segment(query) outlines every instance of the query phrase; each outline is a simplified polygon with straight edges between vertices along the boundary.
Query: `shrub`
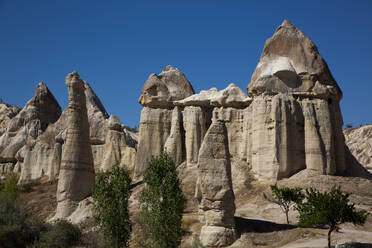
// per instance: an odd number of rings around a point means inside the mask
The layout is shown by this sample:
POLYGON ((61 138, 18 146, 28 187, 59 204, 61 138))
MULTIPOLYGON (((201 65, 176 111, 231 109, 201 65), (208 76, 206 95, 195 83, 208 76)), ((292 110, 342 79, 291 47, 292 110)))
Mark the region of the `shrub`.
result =
POLYGON ((14 201, 18 198, 19 194, 18 185, 17 187, 18 178, 17 174, 13 173, 8 176, 4 185, 0 187, 1 189, 0 194, 2 195, 6 195, 11 199, 14 201))
POLYGON ((149 163, 143 179, 144 184, 145 184, 140 196, 141 214, 144 219, 145 231, 150 239, 150 243, 153 248, 161 248, 166 247, 171 248, 178 247, 180 244, 182 236, 181 224, 183 211, 184 210, 185 200, 181 190, 177 172, 174 163, 168 154, 164 153, 157 157, 153 157, 149 163))
POLYGON ((289 220, 288 216, 289 212, 290 209, 297 204, 301 203, 304 198, 304 196, 300 188, 289 188, 287 187, 279 188, 276 183, 275 185, 271 185, 271 187, 272 197, 270 198, 264 194, 263 194, 265 199, 276 204, 280 206, 281 210, 285 213, 286 217, 287 224, 289 224, 289 220))
POLYGON ((111 171, 98 173, 95 186, 93 192, 93 205, 94 203, 93 212, 96 223, 102 232, 107 246, 116 248, 123 247, 129 247, 130 234, 132 229, 129 217, 128 205, 128 201, 131 193, 130 188, 131 179, 126 169, 116 165, 113 166, 111 171))
POLYGON ((34 244, 29 248, 62 248, 71 247, 79 242, 81 237, 81 233, 80 229, 76 226, 65 220, 60 220, 55 223, 46 226, 47 231, 43 232, 40 236, 39 240, 34 242, 34 244))
POLYGON ((299 226, 312 226, 317 225, 328 226, 328 247, 331 248, 331 234, 334 230, 339 229, 339 225, 343 223, 350 222, 356 225, 363 225, 368 215, 368 214, 365 210, 357 211, 355 209, 354 204, 349 204, 349 199, 350 194, 342 192, 340 187, 334 186, 331 191, 322 193, 312 188, 306 190, 306 201, 298 205, 296 209, 300 212, 299 219, 299 226))
POLYGON ((25 247, 28 243, 32 241, 32 237, 29 228, 26 223, 25 218, 21 214, 16 206, 13 198, 6 194, 0 194, 0 243, 2 248, 25 247))

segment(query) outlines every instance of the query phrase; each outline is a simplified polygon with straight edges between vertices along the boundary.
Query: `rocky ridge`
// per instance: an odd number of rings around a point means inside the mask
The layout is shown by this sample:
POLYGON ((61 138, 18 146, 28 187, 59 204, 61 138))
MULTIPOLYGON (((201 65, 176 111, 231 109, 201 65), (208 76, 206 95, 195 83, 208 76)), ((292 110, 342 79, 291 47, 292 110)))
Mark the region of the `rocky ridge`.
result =
MULTIPOLYGON (((35 96, 15 117, 16 109, 5 109, 5 131, 0 136, 0 162, 11 164, 11 168, 3 165, 2 174, 15 170, 21 173, 20 183, 25 183, 45 177, 52 182, 59 176, 57 217, 68 218, 76 223, 81 221, 83 216, 90 215, 90 194, 94 180, 94 171, 109 170, 113 164, 125 165, 134 172, 134 180, 140 180, 151 157, 165 151, 171 154, 179 172, 184 191, 188 199, 187 210, 190 215, 199 213, 201 229, 192 231, 201 237, 202 242, 210 247, 246 247, 249 238, 238 232, 242 220, 235 216, 265 218, 265 210, 273 208, 262 203, 259 195, 268 188, 268 183, 277 182, 287 185, 325 185, 330 186, 330 182, 341 184, 348 189, 354 184, 370 185, 371 175, 360 163, 369 163, 368 157, 358 150, 368 150, 367 146, 354 146, 359 136, 363 136, 368 145, 369 129, 342 132, 343 122, 339 104, 342 94, 327 65, 310 39, 288 21, 284 21, 266 42, 260 59, 245 93, 240 88, 233 84, 220 91, 215 88, 195 94, 192 85, 178 69, 168 65, 160 74, 151 74, 143 87, 139 102, 142 106, 139 136, 123 128, 117 117, 108 114, 88 83, 82 81, 76 73, 68 74, 66 82, 69 87, 74 82, 80 86, 78 91, 69 90, 69 107, 61 113, 59 105, 43 83, 37 88, 35 96), (82 190, 75 184, 85 177, 82 190), (46 103, 51 106, 39 110, 46 103), (258 209, 261 203, 266 208, 258 209)), ((137 209, 138 186, 131 200, 131 208, 137 209)), ((372 203, 368 202, 359 205, 369 209, 372 203)))
POLYGON ((258 180, 275 180, 289 177, 303 170, 309 170, 312 175, 342 175, 372 177, 357 161, 353 159, 345 144, 342 128, 343 123, 339 103, 342 97, 342 93, 317 48, 309 38, 288 21, 284 21, 266 42, 260 59, 247 88, 248 95, 232 83, 224 90, 219 91, 215 88, 195 94, 191 91, 192 86, 182 73, 170 66, 166 67, 160 75, 173 73, 172 79, 176 84, 166 83, 167 78, 162 76, 160 81, 155 74, 150 75, 143 88, 139 102, 144 106, 141 115, 138 150, 136 162, 135 175, 139 179, 146 168, 146 163, 151 157, 165 151, 177 151, 176 165, 186 162, 191 167, 197 165, 199 150, 204 136, 212 122, 212 113, 216 111, 218 118, 226 122, 229 150, 232 158, 245 162, 258 180), (169 92, 180 92, 184 90, 187 94, 173 94, 169 92), (167 90, 166 85, 172 85, 173 90, 167 90), (170 136, 169 145, 164 146, 170 136), (167 147, 171 144, 179 148, 167 147), (173 116, 172 111, 177 111, 173 116))
POLYGON ((372 125, 367 125, 362 127, 347 129, 343 131, 345 137, 345 141, 350 151, 357 161, 361 164, 368 170, 372 173, 372 125))

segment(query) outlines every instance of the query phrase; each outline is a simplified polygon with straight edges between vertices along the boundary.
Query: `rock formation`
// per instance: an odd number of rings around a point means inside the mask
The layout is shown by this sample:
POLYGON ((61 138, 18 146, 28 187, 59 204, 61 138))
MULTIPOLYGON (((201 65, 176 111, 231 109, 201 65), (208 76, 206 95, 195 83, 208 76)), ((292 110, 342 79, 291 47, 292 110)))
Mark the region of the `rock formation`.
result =
POLYGON ((1 102, 0 105, 0 136, 4 133, 12 118, 16 116, 19 113, 21 109, 15 106, 14 106, 1 102))
MULTIPOLYGON (((66 138, 66 131, 68 124, 68 119, 69 109, 67 108, 56 122, 49 125, 45 131, 38 137, 33 146, 24 146, 17 154, 17 163, 15 167, 21 172, 19 183, 25 183, 37 181, 44 177, 44 180, 53 181, 58 177, 61 160, 62 152, 66 138)), ((87 82, 84 81, 85 92, 90 134, 90 141, 92 149, 95 168, 97 171, 102 169, 105 150, 106 142, 111 140, 106 138, 107 134, 110 130, 108 123, 108 114, 97 96, 87 82)), ((128 133, 125 137, 127 145, 121 153, 123 154, 123 163, 130 167, 134 167, 135 157, 135 149, 136 141, 133 137, 134 133, 128 133)), ((122 129, 123 134, 128 131, 122 129)))
MULTIPOLYGON (((29 100, 24 108, 14 117, 10 120, 4 132, 0 137, 0 162, 14 165, 17 161, 17 153, 22 147, 26 145, 31 147, 34 146, 35 142, 38 137, 48 126, 56 121, 61 114, 61 109, 57 101, 44 83, 39 83, 36 88, 34 97, 29 100)), ((8 118, 14 114, 17 110, 8 110, 8 118)))
POLYGON ((57 192, 57 201, 58 203, 55 218, 66 218, 75 210, 79 202, 86 198, 91 194, 95 180, 95 175, 92 151, 90 142, 89 125, 86 104, 85 90, 84 83, 76 72, 74 72, 66 76, 66 84, 68 88, 69 98, 67 122, 66 140, 63 150, 57 192))
POLYGON ((234 242, 236 238, 236 234, 234 216, 235 211, 234 196, 232 185, 230 157, 228 145, 227 130, 223 122, 216 117, 206 133, 200 149, 198 163, 198 182, 196 195, 199 199, 199 214, 201 222, 204 224, 200 233, 200 239, 202 243, 208 247, 224 247, 229 245, 234 242))
POLYGON ((356 160, 372 173, 372 125, 367 125, 360 127, 356 128, 352 128, 344 130, 345 140, 348 147, 353 156, 357 159, 356 160))
MULTIPOLYGON (((212 113, 215 112, 226 125, 230 155, 240 166, 244 162, 250 168, 255 177, 261 180, 275 180, 290 177, 304 169, 313 175, 348 175, 368 177, 363 169, 346 148, 342 128, 343 122, 339 104, 342 97, 342 93, 317 48, 310 39, 288 21, 284 21, 266 43, 260 59, 247 88, 248 96, 234 84, 230 84, 226 89, 219 91, 215 88, 195 94, 179 94, 175 97, 171 96, 163 77, 151 75, 144 86, 140 102, 144 107, 141 114, 140 134, 136 164, 136 176, 142 176, 148 159, 164 150, 177 151, 174 158, 179 165, 183 162, 192 167, 197 164, 200 147, 207 129, 211 126, 212 113), (180 138, 184 146, 183 154, 175 146, 180 147, 180 138), (173 119, 170 112, 177 106, 173 119), (177 127, 180 119, 182 128, 177 127)), ((191 86, 183 89, 191 89, 191 86)))
POLYGON ((190 83, 183 74, 171 66, 167 66, 159 75, 151 74, 147 80, 142 90, 142 93, 139 99, 139 103, 144 107, 141 112, 139 136, 139 143, 136 156, 135 177, 141 177, 146 169, 147 163, 153 155, 158 155, 163 152, 168 138, 171 132, 172 120, 172 110, 174 106, 173 102, 177 100, 181 100, 195 93, 190 83))
POLYGON ((178 107, 177 106, 173 109, 172 116, 171 127, 170 134, 164 146, 164 151, 171 155, 172 158, 176 166, 177 166, 183 162, 184 160, 185 151, 184 146, 184 134, 183 130, 181 126, 181 113, 178 107))
POLYGON ((111 169, 113 165, 118 164, 121 166, 126 166, 130 171, 133 170, 135 159, 135 148, 129 146, 127 142, 126 134, 124 130, 122 125, 117 117, 112 114, 108 120, 107 128, 108 128, 106 140, 103 152, 103 157, 101 169, 105 171, 111 169))
POLYGON ((345 156, 344 139, 342 133, 342 118, 338 101, 342 98, 342 93, 330 72, 327 65, 318 52, 316 47, 309 38, 287 21, 284 21, 276 31, 272 38, 267 40, 261 57, 248 87, 248 94, 253 98, 251 116, 255 121, 250 124, 252 131, 252 138, 249 142, 248 161, 254 172, 259 178, 283 178, 288 177, 305 168, 319 175, 341 175, 345 173, 345 156))

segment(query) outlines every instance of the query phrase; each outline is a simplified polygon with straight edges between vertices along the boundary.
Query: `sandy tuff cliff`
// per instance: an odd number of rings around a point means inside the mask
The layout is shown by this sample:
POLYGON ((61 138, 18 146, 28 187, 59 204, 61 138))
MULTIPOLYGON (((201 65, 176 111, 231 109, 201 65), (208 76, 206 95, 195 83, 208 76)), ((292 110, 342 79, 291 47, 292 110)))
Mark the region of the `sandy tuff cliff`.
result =
POLYGON ((2 125, 7 123, 6 127, 0 135, 0 162, 5 164, 1 166, 8 169, 4 169, 2 175, 12 171, 14 166, 16 171, 20 170, 19 166, 15 166, 16 162, 24 159, 20 157, 23 153, 22 148, 27 145, 31 147, 34 146, 37 139, 46 128, 57 120, 61 114, 61 109, 54 97, 45 84, 41 82, 37 85, 34 97, 29 100, 24 108, 14 117, 15 111, 16 110, 7 108, 3 111, 7 112, 5 120, 3 118, 2 125))
POLYGON ((371 177, 351 155, 345 144, 342 128, 343 123, 339 103, 342 97, 342 93, 317 48, 310 39, 288 21, 284 21, 277 29, 272 37, 266 41, 261 57, 247 89, 248 96, 234 84, 230 84, 226 89, 219 91, 215 88, 195 94, 191 90, 192 88, 185 76, 169 65, 160 75, 173 73, 183 80, 173 80, 177 76, 169 77, 160 77, 151 75, 143 88, 140 103, 144 106, 141 116, 138 151, 136 161, 136 176, 140 178, 150 157, 164 151, 176 151, 173 155, 177 165, 183 162, 192 167, 197 164, 200 146, 207 131, 212 122, 212 112, 218 113, 220 119, 224 121, 227 129, 229 149, 232 159, 245 162, 247 167, 251 168, 255 177, 262 180, 287 178, 303 170, 313 175, 345 175, 371 177), (184 91, 184 94, 170 94, 184 91), (167 89, 167 85, 171 85, 172 90, 167 89))
POLYGON ((95 175, 92 150, 90 142, 90 138, 88 116, 87 112, 84 82, 80 78, 78 74, 75 72, 67 75, 66 80, 66 84, 68 88, 69 98, 66 137, 66 142, 63 150, 57 192, 57 202, 56 219, 68 217, 76 208, 79 202, 86 198, 91 194, 95 181, 95 175))
POLYGON ((353 128, 344 130, 344 132, 346 143, 350 151, 357 160, 360 163, 368 170, 372 173, 372 125, 367 125, 357 128, 353 128))

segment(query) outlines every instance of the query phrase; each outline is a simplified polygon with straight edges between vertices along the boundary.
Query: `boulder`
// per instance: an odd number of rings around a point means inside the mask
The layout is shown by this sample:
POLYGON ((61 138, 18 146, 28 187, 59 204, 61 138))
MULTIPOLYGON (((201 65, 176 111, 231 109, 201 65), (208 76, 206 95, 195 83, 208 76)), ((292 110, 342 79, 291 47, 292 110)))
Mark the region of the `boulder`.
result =
POLYGON ((57 209, 54 219, 63 218, 67 218, 78 206, 79 202, 91 195, 95 180, 95 175, 92 151, 90 140, 89 123, 86 105, 85 88, 84 83, 80 78, 76 71, 66 76, 66 84, 68 88, 69 97, 66 139, 63 149, 57 192, 57 209))

